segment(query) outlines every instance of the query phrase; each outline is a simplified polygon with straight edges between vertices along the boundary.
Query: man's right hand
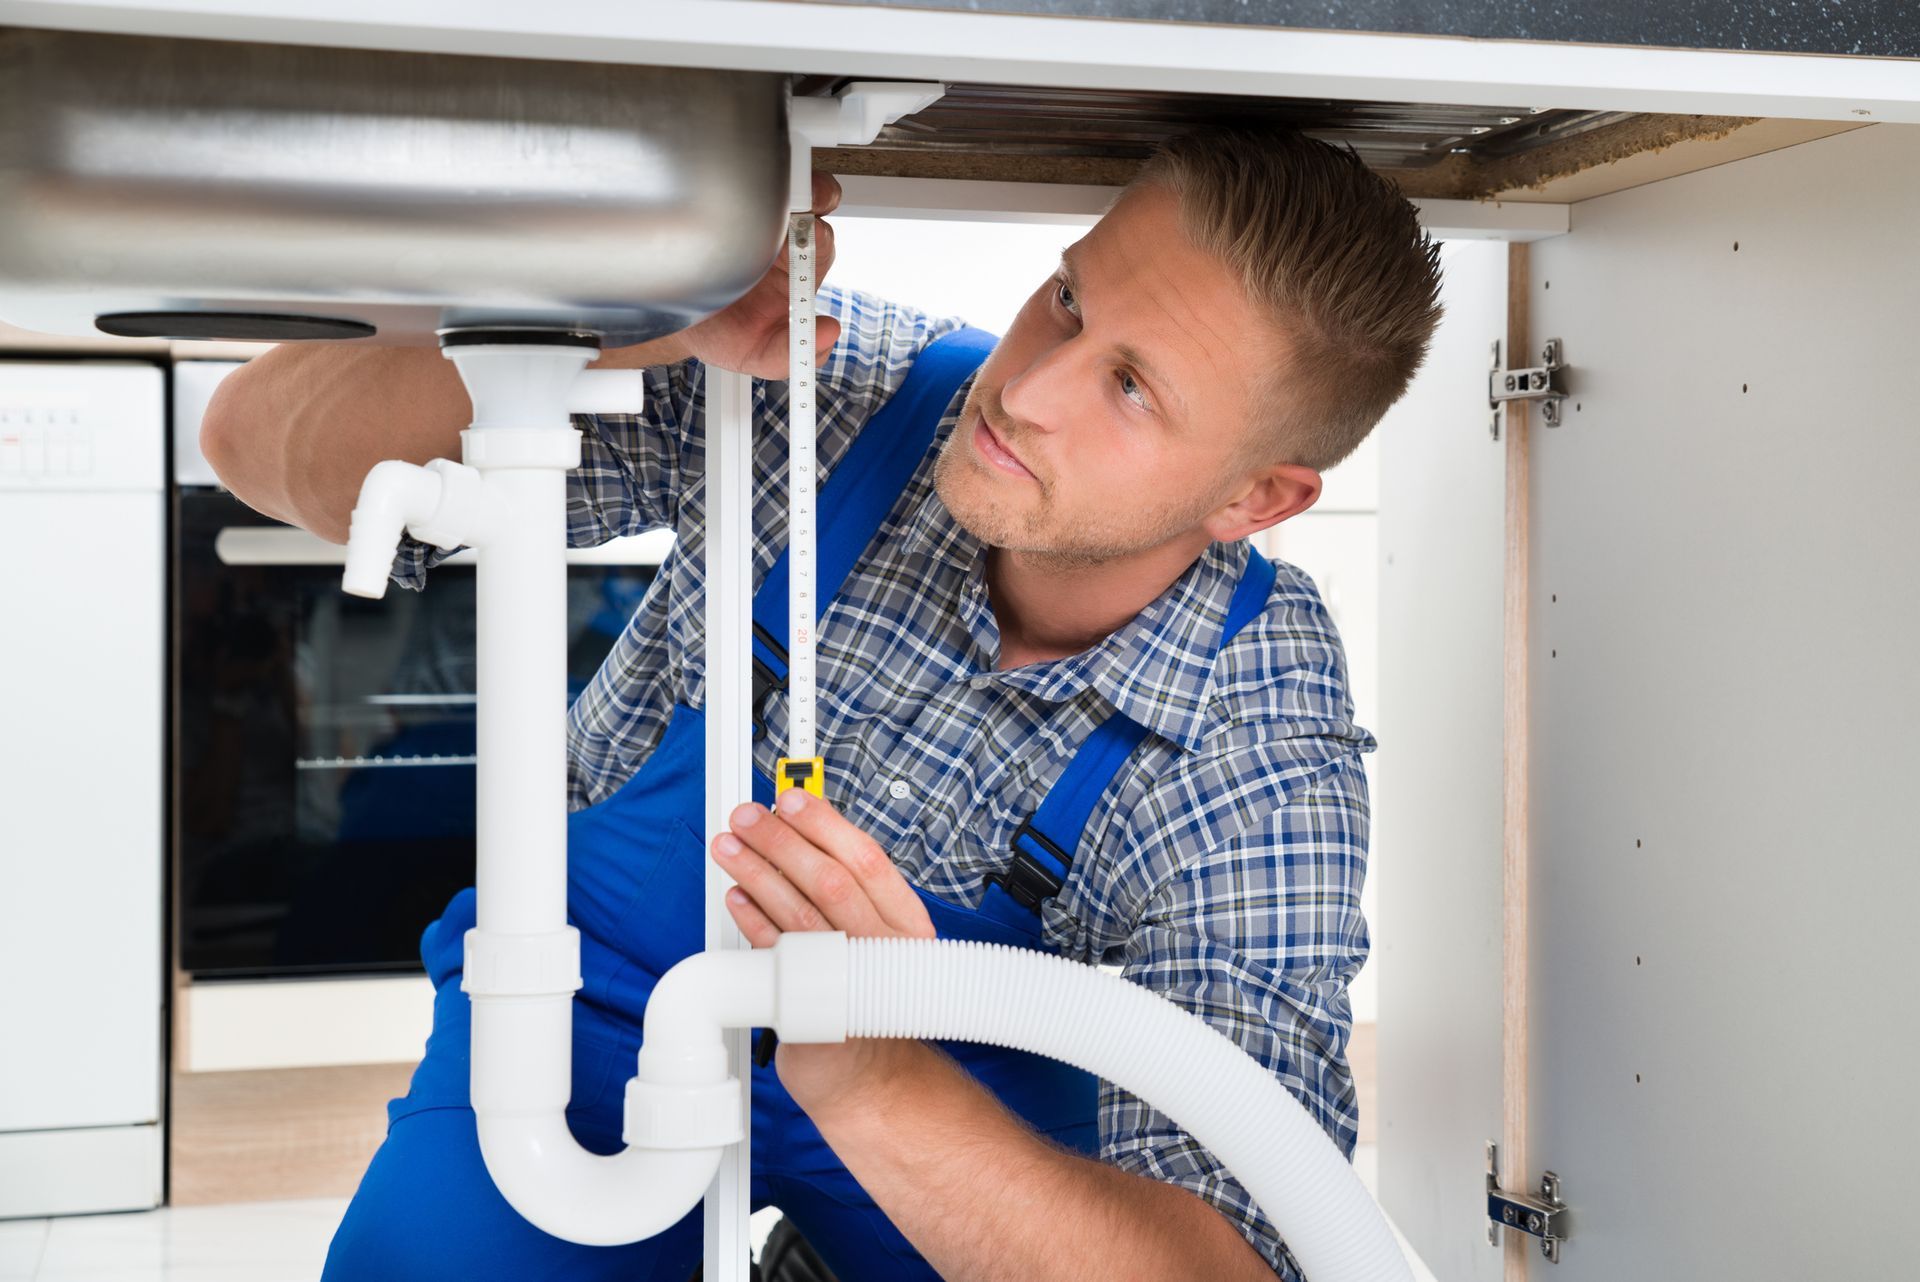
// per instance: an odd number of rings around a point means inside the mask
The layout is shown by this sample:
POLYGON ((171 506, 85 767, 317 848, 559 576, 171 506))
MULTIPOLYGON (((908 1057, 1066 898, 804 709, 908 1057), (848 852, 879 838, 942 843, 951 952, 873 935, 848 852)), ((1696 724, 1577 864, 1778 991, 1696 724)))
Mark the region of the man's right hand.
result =
MULTIPOLYGON (((783 231, 783 244, 773 266, 747 294, 717 313, 673 335, 638 347, 609 350, 595 365, 604 368, 631 368, 661 363, 663 355, 677 359, 690 356, 710 365, 773 380, 788 378, 788 302, 790 285, 788 251, 783 231)), ((829 173, 813 173, 812 212, 817 218, 833 211, 840 201, 841 185, 829 173)), ((834 259, 834 230, 824 221, 816 221, 816 291, 834 259)), ((816 320, 815 363, 822 361, 839 337, 840 321, 823 315, 816 320)))

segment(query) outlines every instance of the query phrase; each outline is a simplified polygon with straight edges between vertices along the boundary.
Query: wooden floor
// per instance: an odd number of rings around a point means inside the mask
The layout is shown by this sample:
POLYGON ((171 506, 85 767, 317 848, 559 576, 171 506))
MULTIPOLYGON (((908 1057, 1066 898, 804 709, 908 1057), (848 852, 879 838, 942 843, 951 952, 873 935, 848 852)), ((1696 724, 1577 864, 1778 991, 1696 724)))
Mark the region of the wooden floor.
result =
MULTIPOLYGON (((182 1206, 351 1195, 386 1130, 386 1102, 406 1092, 412 1064, 173 1074, 170 1130, 170 1203, 182 1206)), ((1348 1051, 1360 1105, 1360 1143, 1375 1142, 1377 1086, 1374 1024, 1356 1024, 1348 1051)))
POLYGON ((356 1066, 174 1074, 172 1080, 169 1201, 174 1205, 197 1205, 351 1195, 386 1130, 386 1102, 405 1093, 413 1066, 407 1063, 356 1066))

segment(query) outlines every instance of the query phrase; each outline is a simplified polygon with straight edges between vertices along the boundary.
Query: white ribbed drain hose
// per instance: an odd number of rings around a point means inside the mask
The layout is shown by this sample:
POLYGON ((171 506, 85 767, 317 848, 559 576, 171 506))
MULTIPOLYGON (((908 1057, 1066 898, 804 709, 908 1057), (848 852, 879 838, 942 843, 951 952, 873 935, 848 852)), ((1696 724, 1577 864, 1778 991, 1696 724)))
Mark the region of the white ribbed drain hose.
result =
POLYGON ((1083 1069, 1136 1095, 1172 1119, 1219 1159, 1267 1214, 1311 1282, 1410 1282, 1412 1274, 1379 1208, 1332 1141, 1287 1089, 1234 1043, 1189 1013, 1124 978, 1036 951, 961 941, 858 939, 848 941, 848 1037, 905 1037, 977 1041, 1040 1054, 1083 1069))

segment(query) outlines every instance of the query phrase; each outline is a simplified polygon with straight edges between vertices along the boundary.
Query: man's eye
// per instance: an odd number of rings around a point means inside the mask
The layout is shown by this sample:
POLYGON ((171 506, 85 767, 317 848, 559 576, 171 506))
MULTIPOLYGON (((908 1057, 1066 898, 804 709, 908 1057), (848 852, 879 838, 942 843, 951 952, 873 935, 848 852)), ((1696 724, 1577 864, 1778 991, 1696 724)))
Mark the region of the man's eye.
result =
POLYGON ((1062 306, 1071 313, 1077 314, 1077 301, 1070 286, 1064 280, 1057 284, 1057 298, 1062 306))
POLYGON ((1151 409, 1145 397, 1144 390, 1129 371, 1121 370, 1118 374, 1118 378, 1123 394, 1134 401, 1141 409, 1151 409))

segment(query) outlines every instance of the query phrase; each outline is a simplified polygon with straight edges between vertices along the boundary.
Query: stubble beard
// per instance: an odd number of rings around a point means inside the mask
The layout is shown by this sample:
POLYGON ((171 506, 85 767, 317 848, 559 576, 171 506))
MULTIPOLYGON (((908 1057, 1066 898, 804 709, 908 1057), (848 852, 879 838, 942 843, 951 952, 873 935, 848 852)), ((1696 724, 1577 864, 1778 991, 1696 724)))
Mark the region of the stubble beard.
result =
MULTIPOLYGON (((1021 559, 1038 567, 1066 572, 1098 567, 1157 547, 1195 526, 1215 506, 1212 497, 1140 509, 1127 516, 1110 508, 1067 521, 1059 515, 1055 486, 1035 472, 1038 500, 1019 512, 994 500, 983 462, 972 457, 972 422, 984 393, 977 382, 965 401, 957 426, 942 446, 934 471, 935 492, 958 524, 988 547, 1020 554, 1021 559)), ((1010 447, 1018 447, 1025 433, 1016 426, 1010 429, 1003 413, 987 419, 1010 447)))

